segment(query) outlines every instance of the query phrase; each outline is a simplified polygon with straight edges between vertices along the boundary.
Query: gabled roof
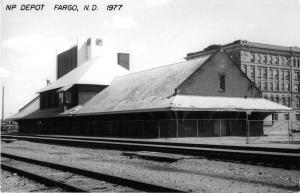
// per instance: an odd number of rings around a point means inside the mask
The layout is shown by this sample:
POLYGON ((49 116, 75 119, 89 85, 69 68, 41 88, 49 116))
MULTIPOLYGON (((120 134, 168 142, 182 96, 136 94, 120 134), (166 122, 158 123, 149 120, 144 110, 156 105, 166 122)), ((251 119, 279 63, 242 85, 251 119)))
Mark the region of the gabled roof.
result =
POLYGON ((208 62, 219 53, 221 57, 229 57, 218 50, 215 54, 202 56, 195 59, 156 68, 140 72, 129 74, 115 78, 112 82, 111 85, 98 94, 73 114, 80 116, 81 115, 111 114, 116 113, 145 112, 154 111, 177 110, 221 111, 242 111, 244 112, 248 110, 268 112, 283 111, 290 111, 291 109, 285 106, 262 99, 237 97, 217 97, 213 96, 203 97, 205 96, 178 95, 176 89, 194 73, 199 68, 208 62))
POLYGON ((62 90, 66 90, 71 87, 75 84, 88 84, 105 85, 109 85, 113 78, 116 76, 122 75, 128 73, 129 71, 122 67, 117 64, 103 60, 101 57, 96 57, 92 59, 87 61, 63 76, 48 86, 40 90, 39 92, 42 92, 55 89, 61 88, 62 90))
POLYGON ((34 112, 38 110, 40 106, 40 98, 41 97, 37 96, 35 98, 30 101, 30 102, 25 105, 15 114, 7 118, 6 120, 14 120, 19 119, 25 117, 34 112))
POLYGON ((208 55, 196 59, 173 64, 139 72, 129 74, 117 77, 112 81, 111 85, 98 94, 74 114, 87 114, 126 111, 137 111, 145 109, 149 110, 154 109, 156 110, 161 109, 169 108, 172 101, 172 97, 175 93, 175 89, 185 80, 198 68, 207 61, 210 56, 208 55))

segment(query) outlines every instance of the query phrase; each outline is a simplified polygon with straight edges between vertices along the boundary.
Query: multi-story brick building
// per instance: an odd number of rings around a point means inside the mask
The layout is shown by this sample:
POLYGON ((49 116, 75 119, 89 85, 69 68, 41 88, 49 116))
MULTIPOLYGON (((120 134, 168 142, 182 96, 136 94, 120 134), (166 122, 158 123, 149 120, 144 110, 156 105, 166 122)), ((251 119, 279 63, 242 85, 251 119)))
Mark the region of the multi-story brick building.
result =
POLYGON ((300 120, 300 47, 286 47, 250 42, 242 40, 238 40, 231 43, 223 45, 211 45, 201 51, 187 54, 186 59, 188 60, 211 53, 218 49, 222 48, 228 54, 235 64, 239 66, 241 69, 263 93, 263 97, 272 101, 294 108, 294 112, 290 114, 274 114, 272 119, 287 120, 289 119, 294 120, 300 120))

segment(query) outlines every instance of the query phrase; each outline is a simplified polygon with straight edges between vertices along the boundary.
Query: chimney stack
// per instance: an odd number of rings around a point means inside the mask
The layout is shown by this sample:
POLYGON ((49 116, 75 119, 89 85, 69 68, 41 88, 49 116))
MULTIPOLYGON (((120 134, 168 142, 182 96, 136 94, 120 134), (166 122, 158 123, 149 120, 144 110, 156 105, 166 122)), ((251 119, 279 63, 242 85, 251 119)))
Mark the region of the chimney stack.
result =
POLYGON ((128 53, 119 53, 117 54, 118 60, 118 65, 119 65, 128 70, 130 70, 130 54, 128 53))

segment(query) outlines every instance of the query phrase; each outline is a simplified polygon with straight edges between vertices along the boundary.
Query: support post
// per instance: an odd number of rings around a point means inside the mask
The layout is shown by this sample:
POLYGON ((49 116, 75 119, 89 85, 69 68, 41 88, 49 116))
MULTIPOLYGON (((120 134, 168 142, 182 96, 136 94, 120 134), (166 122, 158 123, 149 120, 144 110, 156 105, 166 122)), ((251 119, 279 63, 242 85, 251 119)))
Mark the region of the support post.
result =
POLYGON ((129 137, 132 137, 131 125, 131 121, 129 119, 128 125, 129 123, 129 137))
POLYGON ((160 119, 158 122, 158 133, 159 135, 158 136, 160 140, 160 119))
POLYGON ((229 120, 229 131, 231 137, 231 121, 233 120, 229 120))
POLYGON ((144 135, 144 121, 146 120, 141 120, 142 122, 142 138, 146 137, 144 135))
POLYGON ((289 115, 288 130, 289 139, 289 143, 291 143, 293 141, 292 130, 292 125, 290 113, 288 113, 289 115))
POLYGON ((176 123, 176 137, 178 140, 178 133, 179 127, 178 116, 178 112, 176 111, 174 111, 175 115, 176 123))
POLYGON ((246 133, 247 137, 246 138, 246 144, 249 144, 249 128, 250 130, 249 125, 248 115, 249 115, 252 113, 248 111, 246 113, 246 130, 247 128, 246 133))
POLYGON ((197 142, 198 140, 199 135, 198 131, 199 133, 198 128, 198 118, 196 121, 196 126, 197 132, 196 130, 197 134, 197 142))
POLYGON ((221 122, 222 120, 220 118, 219 123, 219 136, 220 138, 222 134, 221 133, 221 122))
POLYGON ((178 138, 178 119, 176 119, 176 138, 178 138))

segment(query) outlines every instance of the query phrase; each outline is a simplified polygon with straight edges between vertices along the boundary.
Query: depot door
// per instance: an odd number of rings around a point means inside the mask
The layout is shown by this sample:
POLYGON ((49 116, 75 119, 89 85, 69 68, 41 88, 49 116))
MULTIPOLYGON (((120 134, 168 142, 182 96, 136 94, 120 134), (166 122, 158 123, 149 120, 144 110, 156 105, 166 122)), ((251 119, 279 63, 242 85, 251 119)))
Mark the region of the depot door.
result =
POLYGON ((228 129, 228 121, 226 120, 215 120, 214 123, 214 136, 225 136, 229 133, 227 133, 228 129))

